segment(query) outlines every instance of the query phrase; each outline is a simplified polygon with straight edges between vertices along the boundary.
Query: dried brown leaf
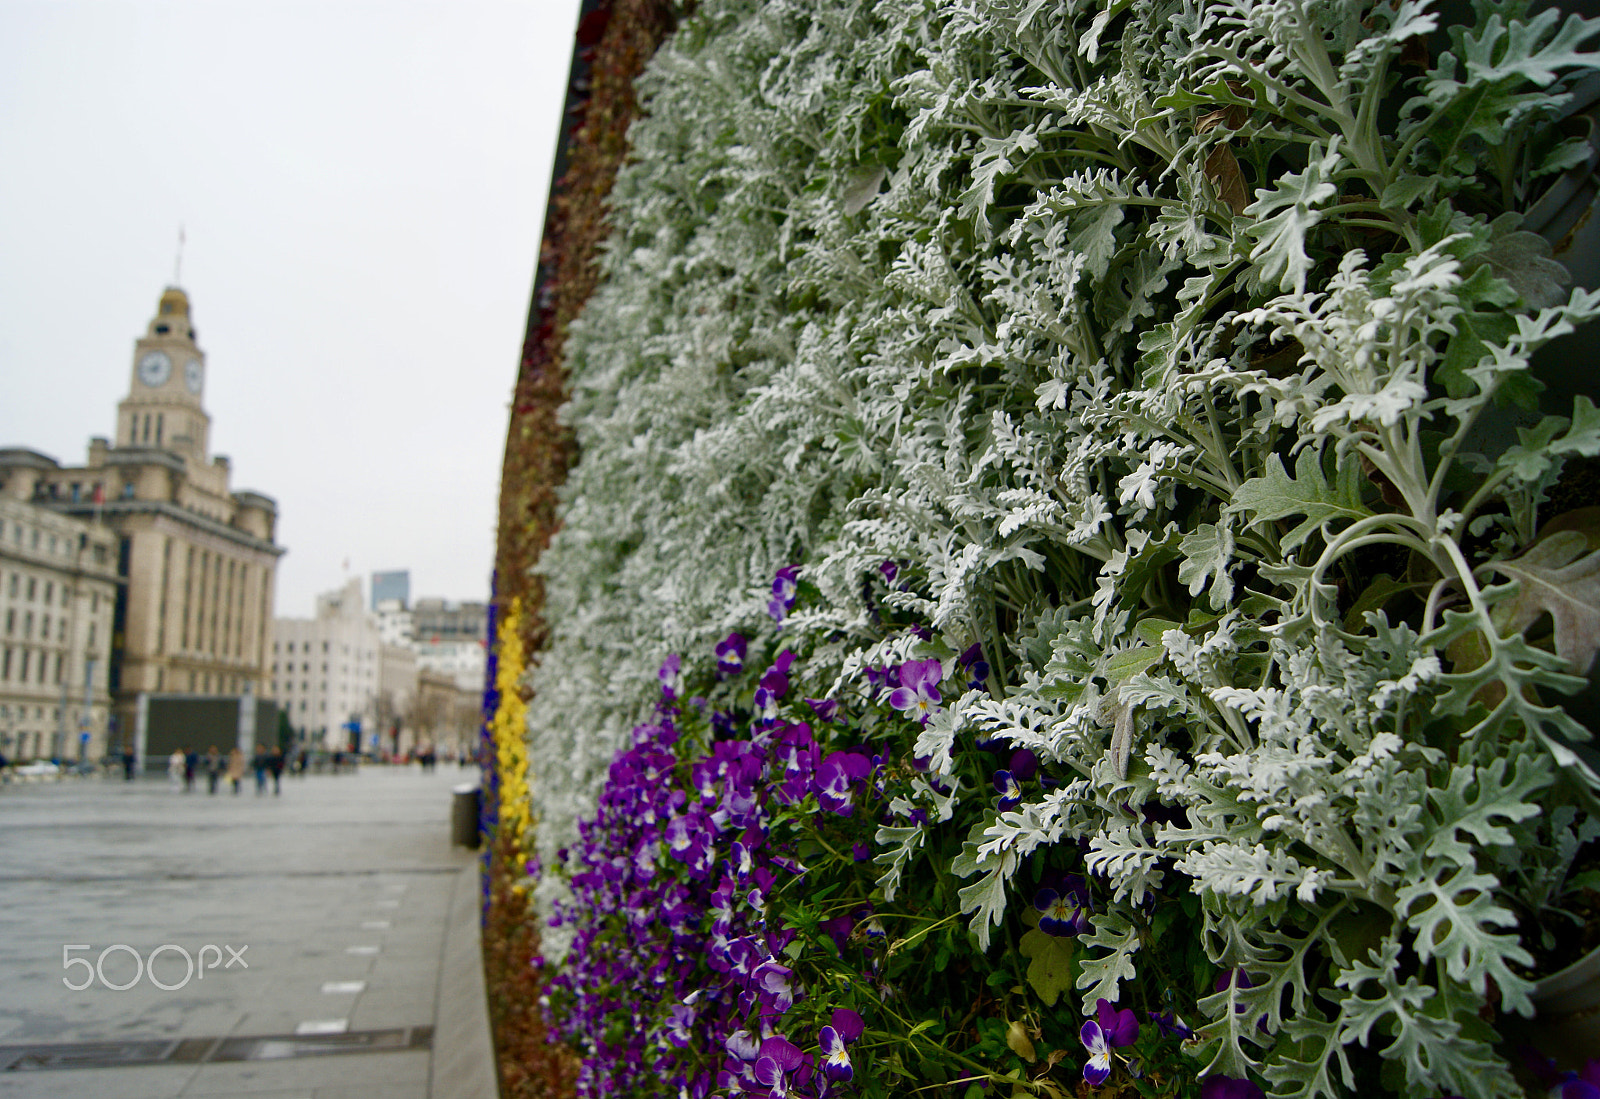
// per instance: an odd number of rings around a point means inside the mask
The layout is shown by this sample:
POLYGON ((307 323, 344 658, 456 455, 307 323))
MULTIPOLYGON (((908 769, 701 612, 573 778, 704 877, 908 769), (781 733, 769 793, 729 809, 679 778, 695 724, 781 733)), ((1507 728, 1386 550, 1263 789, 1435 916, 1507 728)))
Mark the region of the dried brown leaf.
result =
POLYGON ((1540 540, 1519 558, 1492 563, 1496 570, 1521 583, 1516 596, 1496 609, 1497 626, 1504 632, 1521 632, 1547 612, 1552 621, 1556 654, 1567 660, 1575 672, 1583 674, 1589 670, 1600 647, 1600 551, 1584 554, 1587 543, 1585 534, 1568 528, 1540 540))
POLYGON ((1216 188, 1218 197, 1236 213, 1242 213, 1250 200, 1241 168, 1230 147, 1224 144, 1214 147, 1207 157, 1204 166, 1205 173, 1216 188))

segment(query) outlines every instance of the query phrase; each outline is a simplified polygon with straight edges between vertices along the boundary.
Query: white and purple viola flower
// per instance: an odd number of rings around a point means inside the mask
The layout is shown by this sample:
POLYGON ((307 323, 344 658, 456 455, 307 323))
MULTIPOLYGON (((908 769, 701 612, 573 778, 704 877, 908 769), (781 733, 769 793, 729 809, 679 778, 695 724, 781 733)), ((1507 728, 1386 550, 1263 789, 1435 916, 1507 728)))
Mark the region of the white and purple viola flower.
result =
POLYGON ((772 596, 768 604, 768 612, 775 621, 781 624, 788 611, 794 606, 797 590, 798 566, 791 565, 780 568, 776 574, 771 587, 772 596))
POLYGON ((666 658, 658 671, 658 677, 662 685, 663 698, 670 700, 676 700, 682 688, 681 668, 682 664, 681 657, 675 653, 666 658))
POLYGON ((1039 915, 1038 929, 1046 934, 1059 937, 1083 934, 1089 927, 1090 902, 1086 879, 1078 875, 1068 874, 1052 885, 1047 885, 1038 890, 1034 899, 1034 906, 1039 915))
POLYGON ((1022 800, 1021 787, 1013 773, 1007 770, 999 770, 993 773, 992 781, 994 788, 999 795, 995 806, 1002 812, 1015 808, 1022 800))
POLYGON ((943 699, 936 688, 943 675, 941 662, 936 658, 920 661, 908 661, 898 667, 898 685, 891 694, 888 702, 903 713, 924 723, 929 720, 943 699))
POLYGON ((843 816, 850 816, 853 811, 853 784, 863 782, 872 772, 872 763, 866 756, 852 752, 836 751, 823 760, 817 772, 817 794, 819 806, 825 810, 843 816))
POLYGON ((737 632, 733 632, 715 646, 718 673, 722 675, 733 675, 743 670, 745 660, 748 650, 747 640, 737 632))
POLYGON ((762 1041, 759 1055, 754 1063, 753 1072, 756 1081, 769 1091, 765 1093, 776 1099, 782 1099, 789 1095, 791 1084, 803 1085, 809 1082, 811 1058, 780 1033, 762 1041))
POLYGON ((828 1081, 838 1083, 847 1082, 853 1078, 853 1067, 847 1047, 861 1036, 864 1030, 864 1022, 859 1014, 849 1009, 839 1008, 834 1011, 829 1025, 822 1027, 819 1033, 819 1046, 823 1057, 822 1070, 828 1081))
POLYGON ((1103 998, 1096 1001, 1097 1018, 1087 1021, 1080 1030, 1080 1039, 1090 1055, 1083 1069, 1083 1079, 1092 1086, 1099 1087, 1109 1078, 1113 1066, 1114 1050, 1131 1045, 1138 1038, 1139 1024, 1132 1010, 1126 1009, 1119 1011, 1103 998))

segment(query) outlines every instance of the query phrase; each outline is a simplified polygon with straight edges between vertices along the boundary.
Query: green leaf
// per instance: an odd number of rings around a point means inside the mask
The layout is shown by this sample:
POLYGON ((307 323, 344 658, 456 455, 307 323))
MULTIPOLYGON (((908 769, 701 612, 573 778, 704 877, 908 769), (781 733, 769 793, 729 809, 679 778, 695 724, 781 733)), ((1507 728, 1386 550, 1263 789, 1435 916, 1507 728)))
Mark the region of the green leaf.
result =
POLYGON ((1401 943, 1393 936, 1339 977, 1335 984, 1350 991, 1339 1001, 1338 1042, 1345 1046, 1373 1046, 1373 1031, 1394 1039, 1379 1051, 1386 1060, 1402 1069, 1411 1094, 1455 1094, 1474 1099, 1492 1099, 1521 1093, 1502 1061, 1488 1046, 1464 1033, 1461 1015, 1478 1010, 1483 1001, 1470 999, 1461 989, 1450 989, 1454 996, 1420 982, 1414 974, 1400 982, 1401 943), (1376 982, 1378 995, 1372 999, 1360 994, 1369 982, 1376 982), (1463 1000, 1457 1013, 1450 1010, 1450 999, 1463 1000))
POLYGON ((1567 296, 1561 288, 1572 279, 1564 265, 1551 258, 1551 244, 1538 234, 1515 228, 1521 223, 1521 215, 1511 211, 1495 219, 1491 226, 1491 238, 1488 248, 1472 257, 1462 268, 1464 275, 1479 266, 1487 266, 1498 278, 1502 279, 1533 309, 1545 309, 1562 304, 1567 296))
POLYGON ((1178 578, 1180 582, 1186 584, 1191 595, 1198 595, 1209 587, 1212 605, 1221 607, 1232 598, 1234 585, 1230 569, 1235 543, 1233 533, 1225 523, 1221 526, 1206 523, 1182 537, 1179 548, 1184 558, 1179 567, 1178 578))
POLYGON ((1386 573, 1379 573, 1363 590, 1345 616, 1344 625, 1347 632, 1359 632, 1363 627, 1367 613, 1381 610, 1392 596, 1411 589, 1411 585, 1396 580, 1386 573))
POLYGON ((1335 197, 1338 189, 1330 180, 1342 161, 1334 138, 1325 152, 1313 144, 1306 171, 1283 174, 1272 188, 1257 188, 1255 199, 1242 213, 1257 220, 1246 231, 1256 243, 1248 258, 1258 264, 1257 277, 1261 285, 1275 284, 1279 289, 1303 293, 1313 261, 1307 252, 1307 236, 1323 216, 1319 208, 1335 197))
POLYGON ((1163 634, 1169 630, 1179 628, 1181 624, 1173 620, 1156 617, 1142 619, 1135 624, 1135 631, 1140 638, 1152 645, 1160 646, 1163 634))
POLYGON ((1600 20, 1584 19, 1575 14, 1569 16, 1552 37, 1541 46, 1540 41, 1560 19, 1560 12, 1552 7, 1526 22, 1515 21, 1503 22, 1498 14, 1491 15, 1480 32, 1466 34, 1463 53, 1469 83, 1497 83, 1519 79, 1543 87, 1549 85, 1563 69, 1600 69, 1600 55, 1576 49, 1582 42, 1600 32, 1600 20))
POLYGON ((1402 176, 1391 183, 1384 189, 1380 202, 1384 208, 1392 210, 1402 210, 1432 193, 1438 184, 1438 177, 1430 175, 1402 176))
MULTIPOLYGON (((1451 397, 1462 398, 1477 392, 1478 387, 1467 372, 1490 354, 1490 346, 1503 347, 1517 332, 1516 316, 1508 310, 1516 302, 1516 291, 1496 276, 1491 266, 1481 266, 1460 284, 1458 294, 1465 309, 1455 319, 1455 330, 1435 371, 1435 379, 1451 397)), ((1529 397, 1537 395, 1538 385, 1530 379, 1520 378, 1516 380, 1502 379, 1501 387, 1510 386, 1507 396, 1526 406, 1529 397)))
POLYGON ((1287 554, 1302 543, 1310 534, 1324 523, 1340 518, 1354 520, 1373 514, 1360 501, 1359 468, 1355 462, 1347 462, 1339 471, 1335 482, 1331 485, 1323 472, 1320 453, 1309 447, 1301 451, 1296 461, 1295 476, 1291 479, 1276 453, 1267 459, 1264 476, 1249 479, 1236 490, 1228 511, 1247 515, 1251 526, 1295 515, 1305 516, 1303 520, 1280 538, 1280 548, 1287 554))
POLYGON ((1407 876, 1413 880, 1397 892, 1396 911, 1407 919, 1409 928, 1414 932, 1413 948, 1423 962, 1439 957, 1449 977, 1483 997, 1492 978, 1507 1008, 1531 1016, 1534 1010, 1530 996, 1534 985, 1509 966, 1532 967, 1534 958, 1520 945, 1516 934, 1498 930, 1517 927, 1517 916, 1494 899, 1500 884, 1495 876, 1438 862, 1431 867, 1415 866, 1407 876), (1447 868, 1454 871, 1447 879, 1432 876, 1447 868))
POLYGON ((1105 664, 1104 675, 1110 684, 1116 685, 1147 669, 1162 658, 1163 652, 1159 647, 1140 645, 1133 648, 1116 652, 1108 657, 1105 664))
POLYGON ((1511 844, 1514 840, 1512 833, 1496 821, 1516 822, 1540 815, 1543 810, 1534 797, 1551 785, 1552 776, 1544 758, 1525 752, 1518 757, 1514 774, 1508 782, 1505 777, 1509 760, 1502 756, 1485 767, 1454 766, 1445 789, 1430 788, 1427 794, 1435 809, 1436 829, 1423 852, 1425 858, 1449 860, 1462 867, 1476 866, 1476 851, 1456 834, 1463 831, 1482 848, 1511 844))
POLYGON ((1102 950, 1107 952, 1097 956, 1088 954, 1084 956, 1076 983, 1078 988, 1084 990, 1081 1000, 1084 1014, 1093 1015, 1097 999, 1103 998, 1112 1003, 1118 1003, 1120 982, 1133 979, 1137 976, 1133 956, 1140 946, 1137 929, 1120 913, 1110 911, 1091 915, 1092 933, 1084 937, 1083 945, 1091 950, 1102 950))
POLYGON ((1026 975, 1029 983, 1047 1006, 1054 1006, 1061 993, 1072 987, 1071 963, 1074 939, 1066 936, 1052 936, 1036 928, 1025 933, 1020 940, 1019 949, 1024 957, 1031 959, 1026 975))

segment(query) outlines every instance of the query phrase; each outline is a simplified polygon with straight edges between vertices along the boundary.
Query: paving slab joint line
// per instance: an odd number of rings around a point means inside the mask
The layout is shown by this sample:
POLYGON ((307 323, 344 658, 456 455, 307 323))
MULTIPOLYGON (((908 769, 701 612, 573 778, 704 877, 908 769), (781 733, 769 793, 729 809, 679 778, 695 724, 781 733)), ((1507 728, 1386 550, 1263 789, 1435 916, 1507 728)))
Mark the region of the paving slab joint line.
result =
POLYGON ((438 976, 434 1039, 431 1052, 430 1099, 500 1099, 484 980, 479 922, 480 870, 477 859, 462 868, 452 887, 449 915, 446 924, 438 976))

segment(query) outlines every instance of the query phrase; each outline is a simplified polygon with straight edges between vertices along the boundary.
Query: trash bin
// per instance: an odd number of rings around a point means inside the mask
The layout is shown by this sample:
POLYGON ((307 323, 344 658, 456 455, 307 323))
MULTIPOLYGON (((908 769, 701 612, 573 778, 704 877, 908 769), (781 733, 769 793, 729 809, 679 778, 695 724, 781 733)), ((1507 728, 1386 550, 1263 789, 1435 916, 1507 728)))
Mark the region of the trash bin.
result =
POLYGON ((451 843, 476 850, 479 845, 479 823, 481 800, 481 790, 477 785, 465 784, 453 787, 451 843))

